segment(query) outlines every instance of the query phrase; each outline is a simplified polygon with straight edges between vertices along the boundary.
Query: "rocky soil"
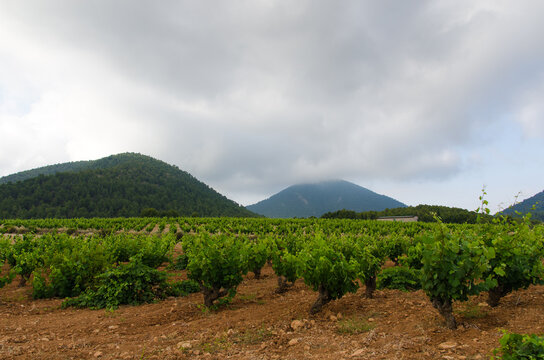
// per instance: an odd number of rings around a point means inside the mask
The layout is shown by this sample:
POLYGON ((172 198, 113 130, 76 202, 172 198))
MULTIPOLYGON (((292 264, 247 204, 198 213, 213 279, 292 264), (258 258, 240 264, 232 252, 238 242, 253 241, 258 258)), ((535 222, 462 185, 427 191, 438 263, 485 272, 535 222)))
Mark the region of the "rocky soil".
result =
POLYGON ((114 311, 96 310, 60 309, 61 300, 32 300, 30 287, 17 288, 17 280, 0 290, 0 359, 335 359, 487 359, 498 345, 502 329, 523 333, 544 333, 544 287, 536 286, 508 295, 497 308, 489 308, 484 301, 484 296, 471 298, 469 302, 454 304, 455 315, 460 325, 457 330, 448 330, 440 317, 422 291, 407 293, 394 290, 377 291, 374 299, 363 298, 364 288, 326 305, 320 314, 309 316, 309 310, 318 295, 300 280, 285 294, 276 294, 276 279, 271 268, 266 267, 260 280, 254 279, 252 273, 247 276, 231 304, 216 311, 205 311, 201 294, 195 294, 182 298, 170 298, 157 303, 140 306, 124 306, 114 311))

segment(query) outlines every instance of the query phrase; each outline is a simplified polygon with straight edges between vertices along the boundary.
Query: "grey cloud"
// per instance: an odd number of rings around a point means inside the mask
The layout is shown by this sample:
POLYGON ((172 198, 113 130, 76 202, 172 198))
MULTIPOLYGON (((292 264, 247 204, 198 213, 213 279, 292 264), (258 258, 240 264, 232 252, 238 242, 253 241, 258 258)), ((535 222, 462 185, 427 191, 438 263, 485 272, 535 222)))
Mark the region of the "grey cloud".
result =
MULTIPOLYGON (((457 1, 444 2, 352 1, 265 1, 59 1, 0 4, 0 10, 18 22, 20 36, 60 52, 76 52, 103 80, 104 89, 111 81, 123 82, 122 94, 111 91, 109 102, 119 104, 110 117, 119 116, 122 122, 135 125, 131 135, 138 137, 137 129, 141 129, 141 140, 122 140, 132 149, 139 142, 154 155, 175 164, 225 191, 233 193, 256 193, 296 182, 322 178, 354 178, 371 181, 388 180, 450 179, 471 167, 487 130, 506 114, 516 114, 518 123, 538 134, 542 127, 538 120, 544 109, 538 104, 544 67, 544 50, 538 35, 544 30, 540 20, 544 6, 527 0, 518 3, 457 1)), ((96 84, 82 83, 88 94, 102 89, 96 84)))

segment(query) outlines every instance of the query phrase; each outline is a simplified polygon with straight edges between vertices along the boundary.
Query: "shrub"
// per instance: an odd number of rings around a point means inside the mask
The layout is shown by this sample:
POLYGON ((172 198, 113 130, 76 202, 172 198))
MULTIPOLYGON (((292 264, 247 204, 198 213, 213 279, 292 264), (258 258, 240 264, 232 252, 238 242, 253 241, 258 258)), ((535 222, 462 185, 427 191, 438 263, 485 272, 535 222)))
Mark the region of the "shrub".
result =
POLYGON ((407 248, 409 244, 409 239, 405 236, 396 235, 394 236, 386 237, 382 243, 382 247, 383 247, 385 255, 392 261, 393 261, 395 265, 399 265, 399 261, 401 257, 406 253, 407 248))
POLYGON ((117 265, 104 273, 97 276, 98 285, 89 288, 81 295, 63 302, 63 307, 71 306, 78 307, 89 307, 95 309, 103 308, 114 309, 123 304, 134 305, 151 302, 158 298, 163 298, 169 294, 169 287, 166 281, 168 275, 164 272, 145 265, 139 258, 133 258, 130 262, 117 265))
POLYGON ((440 222, 435 231, 426 232, 423 236, 421 282, 422 288, 430 299, 433 305, 444 318, 448 328, 455 329, 457 325, 452 310, 453 300, 466 301, 469 295, 475 295, 496 285, 496 280, 488 278, 482 281, 482 276, 489 267, 489 260, 495 256, 494 251, 485 247, 474 231, 463 230, 455 231, 449 229, 440 222))
POLYGON ((497 282, 496 286, 489 289, 487 303, 492 307, 497 306, 501 298, 513 291, 519 289, 526 288, 533 284, 541 284, 544 271, 544 267, 542 261, 542 253, 540 249, 540 243, 541 239, 537 236, 527 221, 511 226, 504 224, 485 225, 481 230, 485 239, 485 243, 487 247, 495 252, 495 257, 490 260, 490 266, 483 276, 495 278, 497 282))
POLYGON ((312 306, 309 313, 313 314, 319 312, 323 306, 332 300, 339 299, 348 292, 356 292, 359 286, 357 281, 360 271, 360 264, 357 260, 360 249, 356 249, 357 244, 352 241, 344 241, 331 237, 326 239, 319 233, 314 240, 305 245, 307 246, 298 254, 300 265, 300 271, 305 283, 313 288, 313 290, 319 292, 318 298, 312 306))
POLYGON ((356 241, 365 249, 360 251, 360 255, 357 259, 360 265, 359 279, 365 284, 365 296, 368 298, 372 298, 376 287, 377 274, 380 272, 381 268, 385 261, 386 252, 383 246, 384 240, 377 240, 367 237, 356 241))
POLYGON ((98 238, 93 238, 89 239, 64 237, 56 239, 63 241, 51 246, 45 254, 44 262, 44 266, 35 270, 32 282, 34 298, 67 297, 77 296, 84 291, 95 282, 95 277, 105 271, 111 265, 111 256, 105 250, 98 238))
POLYGON ((420 271, 416 269, 412 269, 404 266, 396 266, 394 267, 386 268, 378 275, 377 282, 377 288, 382 289, 386 288, 391 289, 396 289, 404 291, 413 291, 421 289, 420 276, 420 271))
POLYGON ((176 257, 176 258, 172 260, 168 266, 168 269, 173 270, 185 270, 187 266, 188 262, 188 258, 186 254, 181 254, 176 257))
POLYGON ((140 256, 143 263, 151 267, 156 268, 166 261, 168 261, 168 254, 175 244, 174 234, 163 237, 153 236, 130 235, 122 234, 120 235, 115 235, 104 238, 103 242, 107 252, 112 254, 112 261, 117 262, 127 262, 132 257, 137 255, 140 256))
POLYGON ((260 238, 255 240, 248 240, 247 248, 248 260, 248 269, 254 273, 256 279, 260 279, 261 270, 270 256, 270 252, 269 245, 265 238, 260 238))
MULTIPOLYGON (((3 267, 7 261, 8 256, 11 251, 11 245, 9 240, 1 238, 0 241, 0 275, 3 267)), ((5 276, 0 276, 0 289, 1 288, 10 283, 13 279, 15 275, 15 271, 10 268, 5 276)))
POLYGON ((167 283, 168 287, 167 286, 166 292, 168 296, 174 296, 176 297, 185 296, 189 294, 198 292, 200 291, 200 287, 198 283, 192 280, 182 280, 184 281, 171 282, 167 283))
POLYGON ((503 335, 500 341, 500 347, 494 350, 494 355, 491 359, 514 360, 544 360, 544 337, 532 334, 528 335, 524 334, 511 333, 507 331, 503 331, 503 335))
POLYGON ((34 271, 38 268, 42 267, 44 262, 45 250, 44 245, 52 236, 45 236, 42 238, 37 238, 32 235, 24 235, 25 236, 16 239, 13 245, 5 250, 5 254, 4 256, 10 266, 21 278, 19 285, 20 287, 24 286, 34 271))
POLYGON ((237 238, 224 235, 219 235, 211 236, 206 234, 202 234, 193 238, 189 241, 183 243, 183 248, 188 257, 187 271, 188 277, 198 283, 203 294, 205 306, 209 308, 214 307, 214 301, 226 297, 223 301, 226 302, 230 301, 236 293, 236 288, 242 281, 244 276, 247 272, 247 246, 237 238))
POLYGON ((270 251, 270 255, 272 262, 272 267, 278 278, 278 287, 276 292, 281 293, 285 292, 300 277, 299 273, 300 263, 297 256, 306 239, 299 237, 298 239, 294 237, 282 237, 270 241, 271 250, 270 251), (288 284, 289 281, 292 284, 288 284))

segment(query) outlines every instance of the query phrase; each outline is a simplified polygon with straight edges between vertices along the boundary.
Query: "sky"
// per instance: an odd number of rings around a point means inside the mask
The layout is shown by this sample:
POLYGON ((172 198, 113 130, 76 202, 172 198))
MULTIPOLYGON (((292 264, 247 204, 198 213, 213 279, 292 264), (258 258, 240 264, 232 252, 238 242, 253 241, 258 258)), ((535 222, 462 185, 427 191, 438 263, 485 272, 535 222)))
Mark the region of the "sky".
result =
POLYGON ((476 209, 484 186, 492 212, 544 190, 544 2, 537 0, 352 1, 316 0, 149 1, 137 0, 0 0, 0 176, 56 163, 95 159, 123 152, 139 152, 178 166, 243 206, 258 202, 293 184, 342 178, 410 205, 433 204, 476 209))

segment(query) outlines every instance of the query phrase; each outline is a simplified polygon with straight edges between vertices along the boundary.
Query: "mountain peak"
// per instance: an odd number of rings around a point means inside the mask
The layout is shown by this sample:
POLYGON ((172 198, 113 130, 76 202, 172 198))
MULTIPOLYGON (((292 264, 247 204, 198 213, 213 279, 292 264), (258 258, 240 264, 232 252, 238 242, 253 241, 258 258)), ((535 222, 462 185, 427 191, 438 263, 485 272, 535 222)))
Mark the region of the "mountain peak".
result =
POLYGON ((269 217, 280 218, 320 216, 325 213, 345 209, 359 212, 372 210, 379 211, 389 208, 405 207, 406 205, 396 200, 386 196, 378 194, 370 190, 350 182, 343 180, 327 180, 313 183, 305 183, 293 185, 283 190, 267 199, 252 205, 245 207, 251 211, 269 217))

